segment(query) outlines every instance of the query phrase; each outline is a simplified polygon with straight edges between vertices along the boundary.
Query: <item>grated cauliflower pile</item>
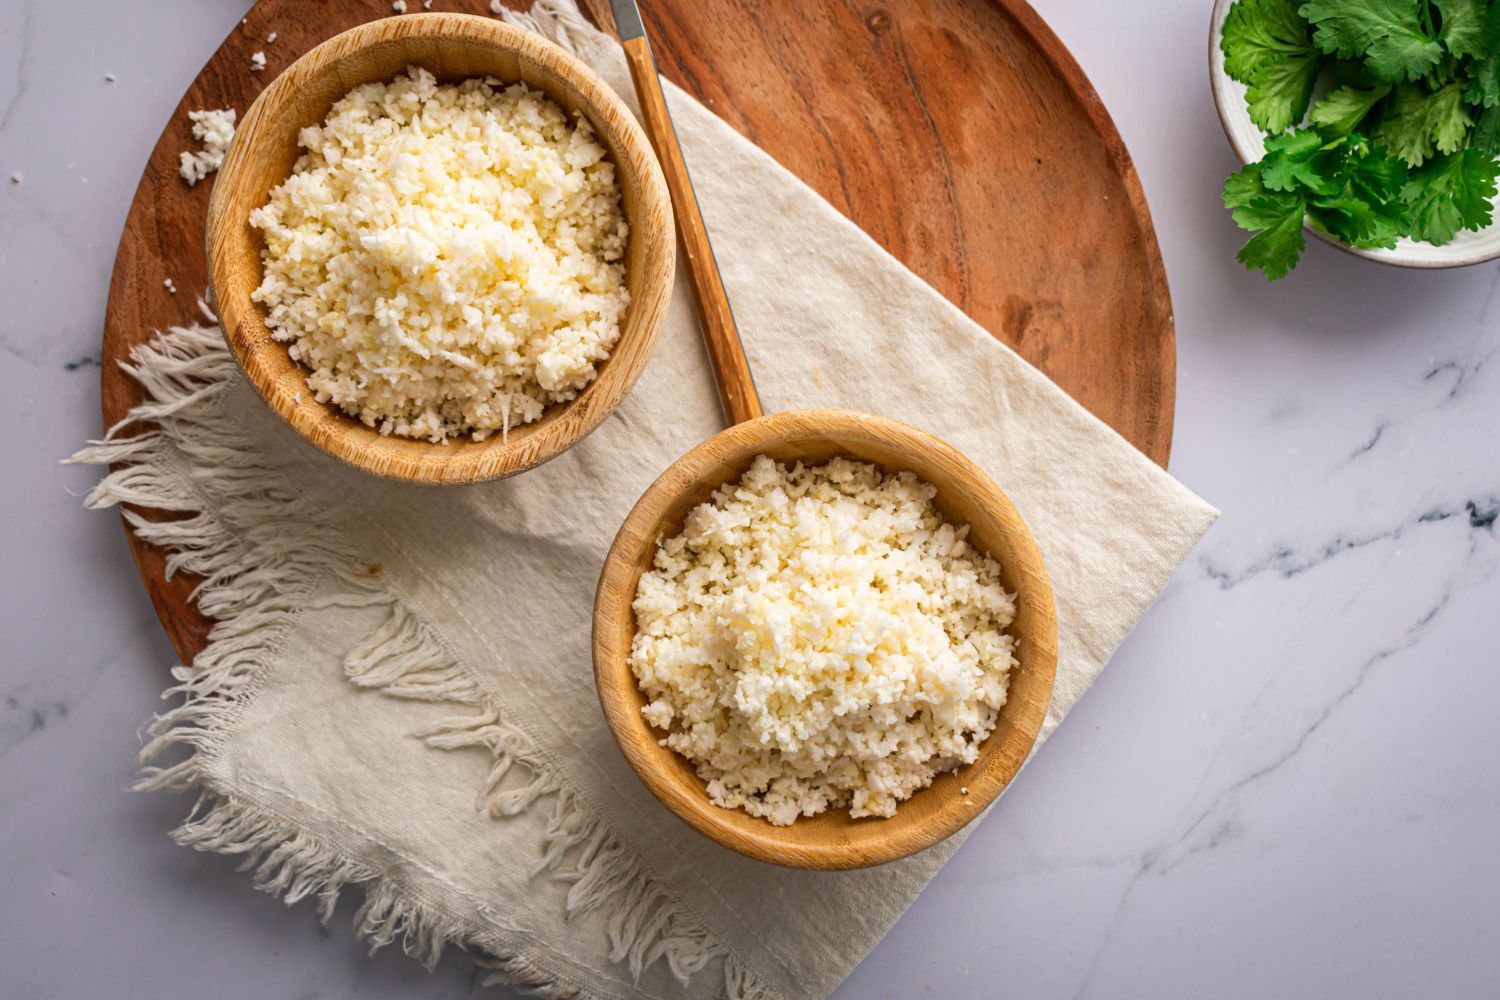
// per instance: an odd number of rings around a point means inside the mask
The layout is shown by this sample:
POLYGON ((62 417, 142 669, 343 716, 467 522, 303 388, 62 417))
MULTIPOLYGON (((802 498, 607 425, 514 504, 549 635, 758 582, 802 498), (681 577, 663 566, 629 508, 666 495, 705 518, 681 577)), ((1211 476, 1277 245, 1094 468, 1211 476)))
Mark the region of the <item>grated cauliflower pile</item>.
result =
POLYGON ((302 153, 290 175, 249 218, 264 236, 264 278, 252 297, 267 308, 272 335, 312 372, 306 381, 321 402, 330 402, 382 433, 438 441, 464 433, 477 440, 538 419, 549 404, 572 399, 590 383, 616 343, 629 298, 625 285, 626 222, 614 169, 585 119, 574 119, 541 93, 487 78, 441 86, 427 70, 415 67, 390 82, 360 85, 335 104, 322 124, 301 130, 302 153))
POLYGON ((637 588, 631 667, 648 700, 643 717, 666 735, 662 742, 693 762, 713 801, 785 825, 828 809, 848 807, 852 816, 893 816, 900 803, 945 770, 973 761, 1004 705, 1013 655, 1014 598, 1001 587, 998 564, 965 541, 969 529, 947 523, 932 502, 937 490, 908 472, 888 476, 875 466, 838 458, 816 468, 783 466, 762 454, 738 482, 727 484, 689 514, 680 534, 663 542, 637 588))

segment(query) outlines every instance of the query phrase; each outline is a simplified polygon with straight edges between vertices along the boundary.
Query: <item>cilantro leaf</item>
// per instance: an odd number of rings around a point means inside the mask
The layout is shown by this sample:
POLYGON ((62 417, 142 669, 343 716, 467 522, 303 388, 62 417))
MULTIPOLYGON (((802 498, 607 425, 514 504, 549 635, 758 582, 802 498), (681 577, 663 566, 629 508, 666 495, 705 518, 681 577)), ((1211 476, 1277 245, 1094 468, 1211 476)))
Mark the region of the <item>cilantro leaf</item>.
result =
POLYGON ((1269 138, 1265 144, 1266 152, 1261 162, 1261 175, 1266 188, 1276 191, 1290 191, 1299 186, 1304 187, 1316 194, 1331 195, 1338 190, 1339 184, 1335 176, 1338 172, 1340 155, 1335 148, 1326 148, 1322 137, 1314 130, 1306 129, 1269 138))
POLYGON ((1494 155, 1500 154, 1500 107, 1492 107, 1482 113, 1470 138, 1470 148, 1494 155))
POLYGON ((1354 131, 1373 108, 1392 89, 1387 85, 1365 90, 1350 86, 1344 86, 1332 91, 1314 106, 1309 116, 1310 122, 1323 127, 1325 132, 1337 135, 1347 134, 1354 131))
POLYGON ((1439 245, 1447 243, 1461 230, 1479 230, 1489 225, 1492 219, 1492 200, 1496 193, 1496 180, 1500 173, 1500 165, 1491 154, 1471 148, 1461 152, 1436 158, 1421 169, 1413 172, 1402 193, 1412 212, 1412 236, 1439 245))
MULTIPOLYGON (((1385 230, 1377 221, 1375 207, 1357 197, 1340 195, 1322 199, 1309 205, 1309 215, 1320 227, 1346 243, 1358 246, 1383 245, 1386 237, 1385 230)), ((1393 235, 1389 241, 1394 244, 1393 235)))
POLYGON ((1261 166, 1259 162, 1246 165, 1239 171, 1229 176, 1225 182, 1222 195, 1225 206, 1232 210, 1247 205, 1255 198, 1265 192, 1261 174, 1261 166))
POLYGON ((1408 175, 1404 165, 1380 147, 1371 145, 1358 135, 1349 137, 1342 178, 1345 185, 1339 193, 1331 197, 1315 199, 1309 206, 1309 214, 1315 222, 1334 235, 1352 245, 1362 247, 1393 247, 1398 237, 1409 230, 1408 208, 1400 196, 1408 175))
POLYGON ((1437 151, 1448 153, 1458 150, 1463 144, 1467 131, 1474 123, 1464 103, 1462 91, 1457 83, 1451 83, 1428 95, 1418 85, 1404 85, 1397 87, 1388 113, 1374 134, 1411 167, 1418 167, 1437 151))
MULTIPOLYGON (((1491 108, 1500 105, 1500 54, 1493 54, 1481 60, 1472 61, 1466 65, 1466 79, 1464 91, 1465 98, 1471 103, 1486 108, 1491 108)), ((1500 10, 1500 3, 1495 9, 1500 10)))
POLYGON ((1247 85, 1247 102, 1251 119, 1266 133, 1281 133, 1301 120, 1305 114, 1319 70, 1320 51, 1312 44, 1307 23, 1296 13, 1295 0, 1239 0, 1231 8, 1224 25, 1221 41, 1226 71, 1233 78, 1247 85))
POLYGON ((1286 59, 1263 66, 1247 89, 1246 98, 1252 121, 1266 133, 1273 134, 1285 131, 1300 122, 1306 113, 1318 72, 1318 59, 1315 54, 1296 59, 1286 59))
POLYGON ((1281 278, 1295 265, 1306 245, 1302 230, 1307 204, 1300 193, 1272 190, 1265 186, 1261 164, 1251 163, 1230 177, 1224 185, 1223 199, 1238 226, 1256 232, 1236 256, 1248 268, 1260 268, 1270 281, 1281 278))
POLYGON ((1304 200, 1299 193, 1274 191, 1264 184, 1262 165, 1252 162, 1226 180, 1223 193, 1224 204, 1231 209, 1236 223, 1246 229, 1255 230, 1273 225, 1304 200))
POLYGON ((1275 281, 1286 275, 1298 261, 1305 247, 1305 238, 1303 231, 1304 207, 1300 201, 1283 218, 1253 236, 1240 250, 1236 257, 1248 268, 1259 268, 1264 272, 1268 280, 1275 281))
POLYGON ((1478 0, 1431 0, 1441 15, 1440 40, 1450 53, 1456 56, 1466 55, 1481 59, 1486 53, 1485 26, 1486 12, 1478 0))
POLYGON ((1363 155, 1352 159, 1348 166, 1349 183, 1368 200, 1383 203, 1399 202, 1403 188, 1408 178, 1408 172, 1404 164, 1380 146, 1367 146, 1363 155))
POLYGON ((1335 58, 1331 56, 1325 56, 1323 65, 1335 87, 1346 86, 1362 89, 1368 89, 1381 85, 1384 81, 1377 80, 1361 61, 1335 58))
POLYGON ((1453 153, 1462 148, 1468 131, 1474 124, 1463 99, 1461 88, 1457 83, 1449 83, 1427 98, 1433 125, 1432 135, 1438 150, 1443 153, 1453 153))
POLYGON ((1418 5, 1410 0, 1308 0, 1299 7, 1300 14, 1315 26, 1314 41, 1324 52, 1346 58, 1364 56, 1369 69, 1381 80, 1387 82, 1416 79, 1438 64, 1442 56, 1442 46, 1424 30, 1418 19, 1418 5))
POLYGON ((1296 12, 1296 0, 1240 0, 1231 7, 1222 29, 1221 48, 1224 54, 1226 71, 1236 80, 1248 84, 1261 66, 1289 56, 1316 54, 1317 50, 1310 42, 1308 24, 1296 12))

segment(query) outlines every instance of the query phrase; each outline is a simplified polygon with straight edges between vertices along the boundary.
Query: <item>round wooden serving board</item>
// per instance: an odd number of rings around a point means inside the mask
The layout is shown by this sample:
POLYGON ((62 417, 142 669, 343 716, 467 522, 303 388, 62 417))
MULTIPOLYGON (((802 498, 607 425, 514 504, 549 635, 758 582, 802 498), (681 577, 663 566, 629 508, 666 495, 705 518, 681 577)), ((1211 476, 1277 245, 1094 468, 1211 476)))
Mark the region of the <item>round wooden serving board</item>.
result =
MULTIPOLYGON (((1170 451, 1175 385, 1175 345, 1168 287, 1144 196, 1125 148, 1097 95, 1068 52, 1024 0, 855 0, 766 5, 750 0, 639 0, 659 65, 663 72, 791 170, 981 325, 1018 351, 1160 465, 1170 451)), ((115 363, 159 330, 198 319, 193 299, 205 289, 204 220, 212 178, 189 188, 177 174, 178 152, 195 148, 186 111, 233 106, 242 116, 261 88, 302 53, 338 31, 393 13, 388 0, 260 0, 220 47, 186 93, 150 157, 126 223, 115 265, 105 323, 102 386, 104 424, 112 425, 140 400, 139 390, 115 363), (265 71, 249 72, 251 54, 265 51, 265 71)), ((194 579, 165 579, 163 555, 131 535, 131 546, 151 598, 178 654, 188 663, 204 646, 210 624, 189 600, 194 579)), ((487 0, 435 0, 432 9, 485 14, 487 0)), ((594 21, 612 28, 605 0, 585 0, 594 21)))

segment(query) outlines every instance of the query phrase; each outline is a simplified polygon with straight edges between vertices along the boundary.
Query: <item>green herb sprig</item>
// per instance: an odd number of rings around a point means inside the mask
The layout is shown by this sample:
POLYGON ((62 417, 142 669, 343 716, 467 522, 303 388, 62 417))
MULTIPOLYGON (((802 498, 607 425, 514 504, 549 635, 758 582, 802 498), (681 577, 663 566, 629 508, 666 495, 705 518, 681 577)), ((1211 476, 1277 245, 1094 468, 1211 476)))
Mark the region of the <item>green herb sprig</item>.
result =
POLYGON ((1354 247, 1393 247, 1402 236, 1441 245, 1463 230, 1480 230, 1491 224, 1500 153, 1500 0, 1272 0, 1237 0, 1226 17, 1221 42, 1227 74, 1246 85, 1249 116, 1267 136, 1265 156, 1227 179, 1222 197, 1237 224, 1253 233, 1237 259, 1275 281, 1293 269, 1305 247, 1304 220, 1354 247), (1325 77, 1330 86, 1325 96, 1313 104, 1313 91, 1325 77))

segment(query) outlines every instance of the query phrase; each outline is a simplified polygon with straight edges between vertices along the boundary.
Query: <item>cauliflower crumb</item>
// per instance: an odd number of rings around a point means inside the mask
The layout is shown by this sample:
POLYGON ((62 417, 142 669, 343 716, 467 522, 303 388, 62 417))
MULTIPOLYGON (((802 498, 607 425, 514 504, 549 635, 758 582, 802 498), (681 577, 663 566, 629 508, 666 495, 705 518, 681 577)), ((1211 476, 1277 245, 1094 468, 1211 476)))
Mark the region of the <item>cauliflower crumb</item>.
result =
POLYGON ((191 111, 187 115, 192 123, 192 133, 204 146, 198 154, 184 151, 179 154, 179 173, 190 186, 220 168, 234 135, 236 112, 232 109, 191 111))
POLYGON ((265 43, 269 45, 274 43, 278 36, 277 32, 273 31, 266 36, 265 43))
POLYGON ((726 484, 689 514, 679 535, 662 542, 632 601, 638 625, 629 662, 648 702, 641 712, 648 723, 667 734, 661 742, 693 763, 715 805, 746 810, 778 826, 846 805, 852 816, 894 816, 897 806, 944 771, 975 761, 1005 702, 1015 642, 1005 630, 1015 617, 1014 597, 1001 586, 999 564, 967 543, 968 528, 947 523, 933 503, 937 490, 908 471, 888 476, 874 465, 838 458, 818 467, 785 466, 762 454, 738 482, 726 484))
POLYGON ((504 4, 499 0, 490 0, 489 9, 494 15, 503 15, 506 9, 504 4))
POLYGON ((589 384, 617 341, 629 298, 623 260, 628 230, 613 166, 584 118, 574 119, 540 92, 486 78, 440 86, 428 70, 413 67, 391 82, 360 85, 334 105, 324 122, 301 131, 304 154, 249 222, 264 233, 264 278, 252 297, 267 308, 267 324, 294 359, 311 370, 306 383, 316 395, 383 433, 438 442, 463 433, 478 440, 539 419, 548 404, 572 399, 589 384))
POLYGON ((267 58, 264 51, 257 51, 251 55, 250 66, 251 73, 263 71, 267 63, 267 58))
POLYGON ((163 282, 163 286, 170 294, 175 295, 177 292, 177 288, 174 281, 171 277, 166 277, 163 282))
POLYGON ((407 8, 405 0, 394 0, 391 6, 394 12, 401 14, 406 12, 407 8))

